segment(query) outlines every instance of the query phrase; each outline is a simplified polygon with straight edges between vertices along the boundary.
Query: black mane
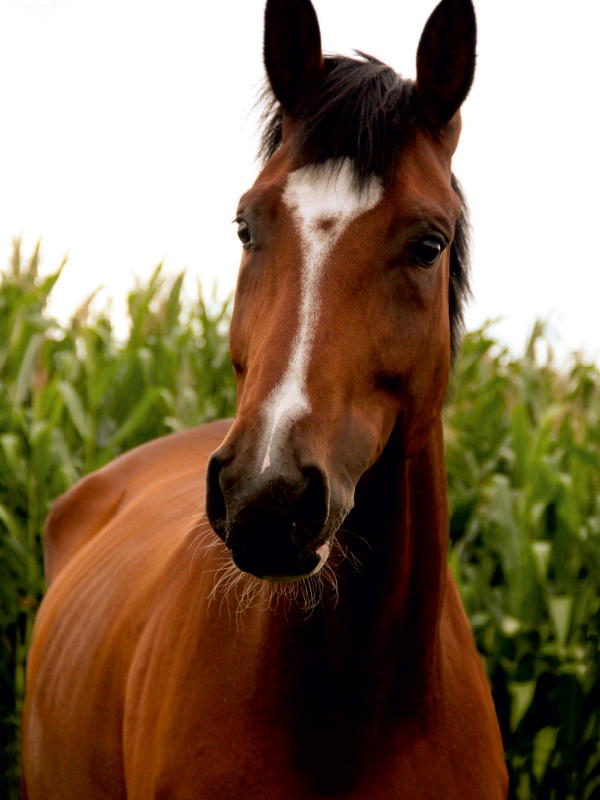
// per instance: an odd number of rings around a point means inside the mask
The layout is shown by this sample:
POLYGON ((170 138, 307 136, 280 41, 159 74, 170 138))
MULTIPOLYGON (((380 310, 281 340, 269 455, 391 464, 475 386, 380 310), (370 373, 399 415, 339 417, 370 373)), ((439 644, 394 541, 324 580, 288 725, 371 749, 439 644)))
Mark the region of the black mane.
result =
MULTIPOLYGON (((386 186, 390 186, 394 179, 404 144, 414 131, 418 120, 412 81, 404 79, 388 66, 367 54, 357 53, 358 59, 335 55, 325 57, 325 79, 295 121, 294 148, 301 164, 313 164, 346 157, 353 159, 357 188, 363 186, 371 174, 379 175, 386 186)), ((464 305, 470 293, 469 280, 469 228, 468 209, 459 183, 453 174, 452 185, 462 202, 462 212, 457 222, 450 257, 449 303, 452 357, 456 356, 464 328, 464 305)), ((281 144, 283 110, 268 85, 261 98, 263 127, 258 157, 264 162, 274 154, 281 144)))

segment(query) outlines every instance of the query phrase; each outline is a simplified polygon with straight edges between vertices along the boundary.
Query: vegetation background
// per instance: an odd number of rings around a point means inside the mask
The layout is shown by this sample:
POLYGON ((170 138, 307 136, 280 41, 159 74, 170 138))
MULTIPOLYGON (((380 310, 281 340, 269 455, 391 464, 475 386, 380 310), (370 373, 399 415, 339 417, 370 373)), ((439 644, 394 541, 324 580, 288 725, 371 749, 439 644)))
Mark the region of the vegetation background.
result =
MULTIPOLYGON (((600 800, 600 371, 575 355, 568 365, 556 366, 542 326, 536 325, 525 353, 515 359, 484 329, 467 334, 444 413, 451 519, 450 559, 491 684, 502 730, 511 779, 511 797, 520 800, 600 800)), ((130 448, 161 435, 235 412, 235 391, 227 346, 229 303, 208 309, 200 290, 192 303, 182 297, 183 274, 167 281, 158 267, 148 284, 136 286, 129 295, 130 332, 126 341, 117 341, 107 314, 90 315, 88 302, 63 326, 44 312, 60 271, 42 280, 38 275, 38 250, 24 263, 16 241, 11 266, 0 282, 0 799, 19 797, 19 721, 24 692, 25 661, 35 615, 45 589, 41 553, 42 523, 53 500, 82 476, 130 448)))

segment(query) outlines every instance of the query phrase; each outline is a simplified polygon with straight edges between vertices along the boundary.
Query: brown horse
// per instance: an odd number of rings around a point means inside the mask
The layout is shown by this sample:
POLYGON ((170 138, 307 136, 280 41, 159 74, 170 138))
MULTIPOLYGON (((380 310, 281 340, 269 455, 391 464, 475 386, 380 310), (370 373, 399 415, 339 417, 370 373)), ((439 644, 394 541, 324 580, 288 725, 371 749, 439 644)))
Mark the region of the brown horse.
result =
POLYGON ((238 417, 158 440, 128 453, 74 486, 52 509, 46 531, 46 568, 50 587, 38 617, 28 668, 28 692, 24 717, 24 794, 32 800, 253 800, 306 800, 331 796, 359 800, 501 800, 508 792, 502 746, 489 688, 447 560, 448 524, 441 413, 467 285, 464 205, 450 166, 461 128, 459 109, 471 86, 475 57, 475 18, 470 0, 442 0, 425 27, 418 50, 416 82, 406 81, 372 57, 322 57, 318 22, 309 0, 267 0, 264 55, 270 85, 263 138, 264 169, 238 206, 237 222, 243 253, 231 330, 231 353, 238 384, 238 417), (206 515, 197 512, 206 468, 206 515))

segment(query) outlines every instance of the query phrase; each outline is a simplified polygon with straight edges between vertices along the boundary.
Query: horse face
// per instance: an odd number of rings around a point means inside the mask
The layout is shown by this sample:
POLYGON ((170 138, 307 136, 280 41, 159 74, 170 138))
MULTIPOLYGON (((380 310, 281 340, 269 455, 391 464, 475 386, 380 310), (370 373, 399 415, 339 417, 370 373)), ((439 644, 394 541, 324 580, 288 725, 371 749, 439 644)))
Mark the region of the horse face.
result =
MULTIPOLYGON (((442 407, 450 366, 450 331, 448 306, 449 252, 461 204, 451 185, 451 158, 461 129, 457 106, 441 124, 431 123, 427 93, 421 88, 421 114, 405 144, 392 180, 384 181, 375 173, 360 177, 354 159, 344 156, 313 163, 304 163, 295 133, 302 98, 318 81, 321 61, 313 55, 307 62, 303 85, 287 92, 273 63, 286 56, 269 50, 269 7, 277 7, 277 36, 281 36, 282 18, 290 4, 269 0, 266 17, 265 59, 271 83, 283 106, 283 142, 238 206, 238 232, 244 247, 229 341, 238 385, 238 415, 224 443, 210 458, 207 481, 207 512, 214 529, 226 542, 239 568, 269 580, 294 580, 318 571, 329 555, 333 536, 352 507, 357 481, 378 459, 394 429, 406 458, 423 446, 442 407)), ((304 14, 310 5, 300 0, 290 5, 304 14)))

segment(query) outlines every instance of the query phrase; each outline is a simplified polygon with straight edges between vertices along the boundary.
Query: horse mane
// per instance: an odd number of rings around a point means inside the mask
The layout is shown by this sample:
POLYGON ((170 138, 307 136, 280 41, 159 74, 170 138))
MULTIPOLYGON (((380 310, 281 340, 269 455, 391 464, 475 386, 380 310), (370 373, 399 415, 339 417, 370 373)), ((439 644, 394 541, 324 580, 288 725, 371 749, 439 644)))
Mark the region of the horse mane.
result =
MULTIPOLYGON (((415 129, 418 117, 414 95, 414 82, 403 78, 387 65, 371 56, 357 51, 358 58, 335 55, 324 56, 325 78, 295 120, 294 149, 300 163, 311 164, 348 157, 354 161, 354 176, 357 188, 363 187, 371 174, 381 176, 385 186, 390 186, 394 179, 404 145, 415 129)), ((470 294, 469 275, 469 213, 462 189, 456 177, 452 175, 452 186, 461 200, 462 211, 457 221, 450 256, 449 307, 452 360, 457 355, 464 330, 464 306, 470 294)), ((264 164, 281 145, 283 110, 267 83, 260 97, 262 131, 259 148, 259 158, 264 164)))

